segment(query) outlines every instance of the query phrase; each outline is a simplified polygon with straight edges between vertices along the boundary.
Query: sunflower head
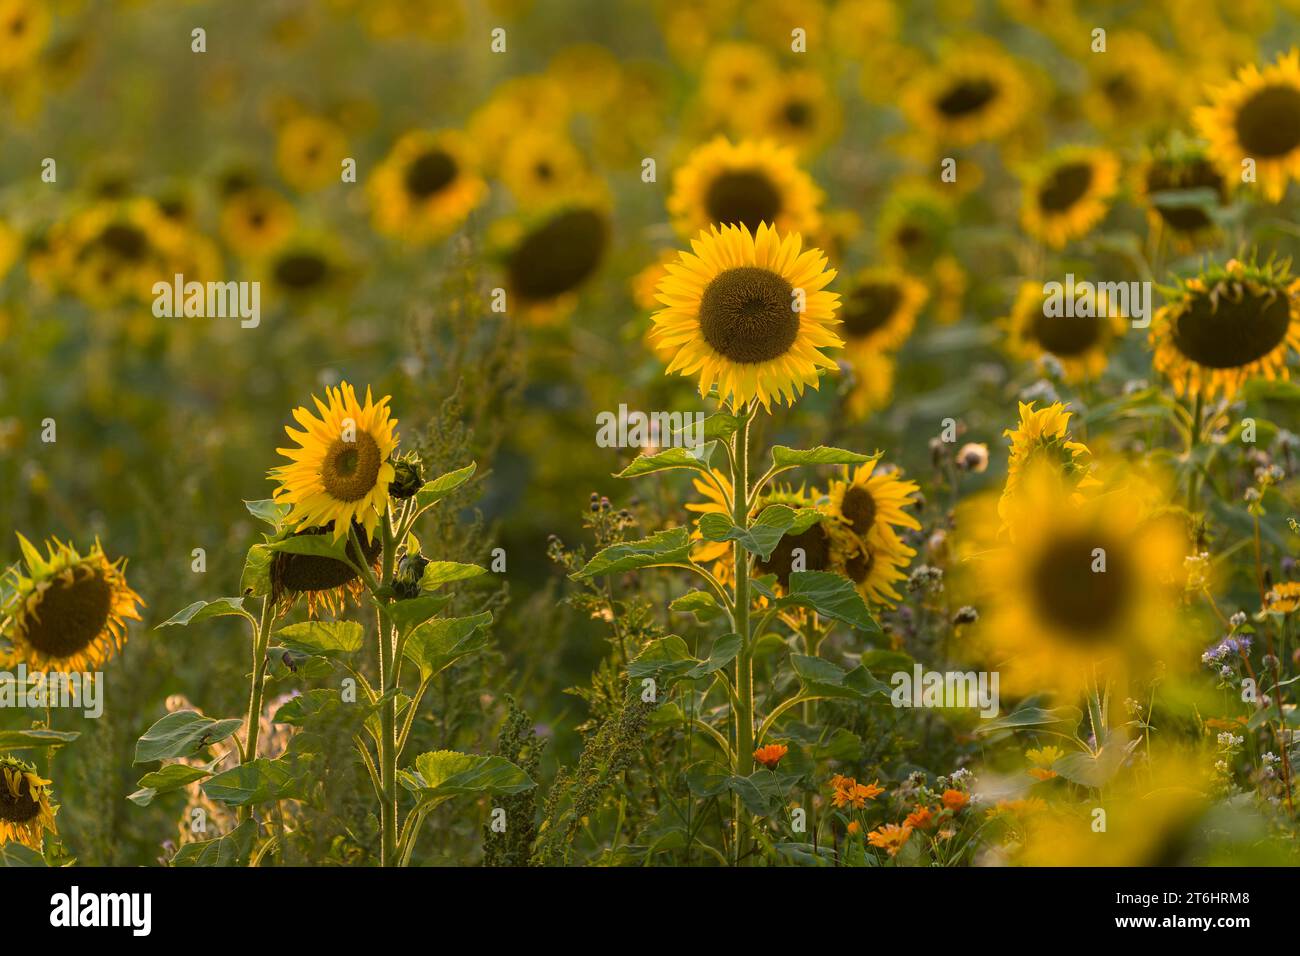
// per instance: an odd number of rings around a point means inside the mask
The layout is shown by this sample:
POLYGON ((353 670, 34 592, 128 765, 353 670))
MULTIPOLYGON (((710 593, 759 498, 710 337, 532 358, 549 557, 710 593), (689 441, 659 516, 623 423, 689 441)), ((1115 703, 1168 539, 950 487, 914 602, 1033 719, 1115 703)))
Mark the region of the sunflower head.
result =
POLYGON ((1105 217, 1119 182, 1120 168, 1118 157, 1106 150, 1088 147, 1065 147, 1053 153, 1026 175, 1021 220, 1025 231, 1056 248, 1063 247, 1067 242, 1085 235, 1105 217))
POLYGON ((126 583, 123 560, 109 561, 98 541, 84 557, 72 545, 50 538, 45 556, 20 533, 19 540, 26 564, 25 572, 15 567, 6 580, 2 631, 9 644, 8 661, 25 663, 33 670, 73 672, 99 669, 126 642, 126 619, 140 620, 138 606, 144 602, 126 583))
MULTIPOLYGON (((363 585, 357 572, 345 562, 325 556, 275 551, 270 571, 272 601, 291 604, 300 596, 306 596, 309 616, 314 616, 319 605, 337 614, 348 597, 356 598, 362 593, 363 585)), ((355 564, 374 567, 381 556, 382 542, 378 536, 371 538, 360 523, 354 522, 353 527, 362 546, 361 552, 350 539, 346 545, 348 556, 355 564)), ((290 533, 288 537, 333 534, 333 526, 300 528, 290 533)))
POLYGON ((1027 282, 1021 285, 1010 314, 1002 323, 1007 332, 1007 347, 1013 356, 1030 361, 1038 361, 1049 355, 1060 363, 1065 381, 1072 383, 1098 378, 1105 369, 1112 346, 1125 329, 1125 318, 1112 308, 1103 291, 1095 291, 1078 297, 1072 308, 1073 314, 1057 314, 1050 309, 1041 283, 1027 282))
POLYGON ((655 314, 654 343, 674 353, 666 372, 698 377, 701 396, 717 387, 719 399, 739 409, 755 399, 769 409, 772 399, 792 403, 805 386, 818 387, 819 370, 837 366, 822 350, 843 345, 834 330, 839 295, 824 290, 836 274, 818 249, 803 250, 799 234, 784 235, 763 223, 754 234, 745 225, 713 227, 692 242, 693 253, 682 252, 659 285, 658 300, 665 306, 655 314))
POLYGON ((1147 202, 1152 223, 1168 229, 1181 245, 1189 245, 1217 231, 1212 211, 1227 200, 1227 184, 1219 169, 1215 166, 1203 145, 1176 139, 1152 152, 1139 167, 1136 190, 1147 202))
POLYGON ((39 852, 42 850, 44 834, 57 832, 54 816, 59 808, 51 804, 49 782, 37 775, 35 766, 11 755, 0 756, 0 846, 13 840, 39 852))
POLYGON ((941 142, 959 146, 1002 137, 1016 127, 1024 117, 1029 98, 1029 87, 1020 70, 1005 52, 990 45, 977 43, 955 48, 937 65, 927 70, 909 87, 902 104, 905 113, 920 131, 941 142))
POLYGON ((841 322, 840 332, 844 336, 847 350, 896 350, 904 343, 914 327, 918 313, 930 295, 923 283, 893 267, 871 267, 856 275, 841 304, 839 315, 841 322))
POLYGON ((1292 279, 1287 263, 1248 263, 1233 259, 1221 266, 1215 263, 1195 277, 1180 282, 1166 305, 1157 311, 1150 333, 1155 368, 1170 379, 1176 392, 1211 398, 1220 393, 1231 398, 1249 378, 1288 379, 1287 358, 1300 349, 1300 280, 1292 279))
POLYGON ((1069 430, 1069 421, 1072 413, 1065 404, 1056 403, 1037 410, 1032 402, 1019 404, 1019 422, 1015 428, 1003 432, 1010 441, 1010 452, 1006 485, 998 506, 998 512, 1007 523, 1012 515, 1023 510, 1024 502, 1021 489, 1028 480, 1056 483, 1067 495, 1084 491, 1097 485, 1097 481, 1091 474, 1091 453, 1086 445, 1072 439, 1069 430))
POLYGON ((531 320, 544 320, 568 309, 580 290, 598 271, 609 249, 612 231, 609 215, 602 201, 594 197, 559 201, 521 226, 505 255, 506 280, 512 299, 531 320))
POLYGON ((483 202, 487 194, 487 187, 477 170, 476 154, 467 137, 456 131, 438 132, 414 131, 400 138, 389 154, 376 169, 367 186, 375 228, 384 235, 415 244, 424 244, 443 239, 461 225, 472 210, 483 202))
POLYGON ((927 271, 945 256, 949 249, 955 221, 955 212, 951 200, 929 185, 915 182, 902 185, 892 190, 881 211, 876 231, 882 257, 917 274, 927 271))
POLYGON ((276 450, 292 462, 272 469, 269 476, 280 484, 274 493, 275 500, 292 506, 288 521, 295 526, 318 527, 332 523, 333 540, 341 540, 354 520, 373 538, 381 512, 389 505, 389 485, 396 477, 390 458, 397 442, 386 396, 374 403, 368 388, 364 403, 358 401, 353 387, 345 382, 326 391, 326 402, 313 398, 319 414, 300 406, 293 413, 302 430, 286 426, 286 432, 300 447, 276 450))

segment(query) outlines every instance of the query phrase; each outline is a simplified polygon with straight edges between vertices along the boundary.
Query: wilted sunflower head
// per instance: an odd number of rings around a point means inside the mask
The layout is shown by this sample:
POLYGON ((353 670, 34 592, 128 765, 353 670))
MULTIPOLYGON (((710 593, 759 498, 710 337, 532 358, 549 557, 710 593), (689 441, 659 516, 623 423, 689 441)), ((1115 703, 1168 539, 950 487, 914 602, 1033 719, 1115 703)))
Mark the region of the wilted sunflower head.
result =
POLYGON ((1120 168, 1118 159, 1110 151, 1089 147, 1064 147, 1054 152, 1026 174, 1021 219, 1025 231, 1057 248, 1086 234, 1106 216, 1119 182, 1120 168))
POLYGON ((74 672, 99 669, 126 642, 126 619, 140 620, 137 606, 144 602, 128 585, 123 572, 125 560, 109 561, 98 541, 84 557, 70 545, 53 538, 46 542, 46 556, 19 533, 18 537, 25 560, 26 573, 15 567, 6 580, 3 624, 0 628, 9 644, 8 658, 11 663, 24 662, 31 670, 74 672))
POLYGON ((535 319, 545 319, 564 309, 576 293, 598 270, 609 248, 611 233, 610 218, 599 203, 586 201, 559 204, 523 230, 506 255, 505 267, 509 291, 528 316, 535 319))
POLYGON ((1227 180, 1239 181, 1245 160, 1253 163, 1257 182, 1268 200, 1275 203, 1282 199, 1289 181, 1300 176, 1300 50, 1293 49, 1262 70, 1254 64, 1246 65, 1232 81, 1211 91, 1209 105, 1198 108, 1192 115, 1199 134, 1209 142, 1210 154, 1227 180))
POLYGON ((381 513, 389 504, 389 485, 395 479, 395 470, 389 459, 397 442, 386 396, 374 403, 368 388, 364 404, 358 401, 353 387, 346 382, 327 390, 327 403, 313 397, 320 416, 301 406, 292 413, 304 430, 300 431, 286 425, 286 432, 300 447, 276 450, 293 462, 270 470, 271 479, 280 482, 273 498, 292 507, 288 520, 292 525, 314 527, 333 524, 332 537, 336 541, 346 535, 351 522, 357 521, 372 538, 381 513))
POLYGON ((367 186, 375 228, 383 234, 412 243, 428 243, 444 238, 460 226, 472 210, 482 203, 487 194, 487 185, 478 173, 476 155, 467 137, 457 131, 446 130, 437 133, 414 131, 402 137, 375 171, 367 186))
POLYGON ((1034 362, 1050 355, 1060 363, 1065 381, 1073 383, 1098 378, 1107 366, 1111 347, 1125 329, 1125 317, 1112 307, 1105 294, 1100 291, 1079 292, 1068 311, 1062 298, 1059 309, 1051 308, 1042 283, 1026 282, 1021 285, 1010 314, 1002 323, 1007 331, 1007 348, 1014 356, 1034 362))
MULTIPOLYGON (((323 605, 336 615, 347 598, 359 596, 364 586, 357 572, 345 562, 325 556, 275 551, 270 570, 272 600, 292 602, 302 595, 307 597, 309 616, 315 615, 318 605, 323 605)), ((361 553, 350 539, 346 544, 346 554, 357 565, 374 567, 381 554, 383 541, 377 536, 372 539, 360 523, 354 522, 353 527, 362 546, 361 553)), ((333 535, 333 526, 299 528, 291 533, 291 537, 306 535, 333 535)))
POLYGON ((0 846, 13 840, 39 852, 42 850, 44 833, 57 833, 55 817, 58 807, 51 805, 49 788, 50 782, 37 775, 35 766, 11 755, 0 756, 0 846))
POLYGON ((738 409, 756 399, 767 409, 773 399, 791 404, 805 386, 818 387, 820 370, 837 366, 822 350, 843 345, 834 330, 839 296, 824 289, 836 275, 819 249, 802 250, 802 239, 796 234, 783 236, 764 223, 754 235, 746 226, 713 227, 692 242, 693 253, 682 252, 660 283, 658 299, 665 306, 654 315, 653 341, 674 353, 665 373, 699 377, 700 395, 707 395, 716 385, 719 399, 738 409))
POLYGON ((694 150, 681 167, 674 172, 668 207, 678 231, 685 237, 713 226, 744 226, 753 234, 764 223, 782 233, 813 233, 819 226, 822 195, 809 176, 797 166, 793 151, 768 140, 743 140, 734 144, 722 136, 694 150))
POLYGON ((1300 281, 1292 278, 1285 263, 1248 264, 1234 259, 1222 266, 1216 264, 1178 285, 1170 301, 1156 312, 1150 334, 1155 368, 1169 378, 1176 392, 1211 398, 1220 393, 1231 398, 1250 378, 1288 379, 1287 357, 1300 349, 1300 281))
POLYGON ((1154 151, 1139 168, 1137 191, 1149 204, 1150 220, 1169 230, 1184 246, 1214 234, 1216 226, 1211 210, 1222 205, 1227 200, 1227 184, 1202 145, 1177 141, 1154 151))

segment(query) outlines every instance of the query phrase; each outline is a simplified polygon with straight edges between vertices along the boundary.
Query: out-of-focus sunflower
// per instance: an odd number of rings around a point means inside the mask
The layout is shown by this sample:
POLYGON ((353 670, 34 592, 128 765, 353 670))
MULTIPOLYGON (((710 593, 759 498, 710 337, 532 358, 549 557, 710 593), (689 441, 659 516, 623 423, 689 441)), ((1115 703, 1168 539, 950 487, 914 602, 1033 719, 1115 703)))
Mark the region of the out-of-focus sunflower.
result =
POLYGON ((621 66, 617 57, 606 47, 592 43, 579 43, 564 48, 552 58, 547 68, 547 75, 561 84, 570 101, 576 109, 591 112, 603 109, 618 97, 621 77, 621 66))
POLYGON ((1300 279, 1292 278, 1286 265, 1272 262, 1261 265, 1233 260, 1222 266, 1214 264, 1195 277, 1179 283, 1170 301, 1156 312, 1150 333, 1154 367, 1169 379, 1178 395, 1190 394, 1211 398, 1220 393, 1230 398, 1251 378, 1289 379, 1288 357, 1300 349, 1300 279))
POLYGON ((793 151, 769 141, 743 140, 734 144, 722 136, 692 151, 683 166, 674 172, 668 209, 680 234, 689 236, 712 225, 745 225, 752 234, 765 222, 783 234, 791 232, 808 233, 817 229, 820 222, 819 207, 822 195, 809 176, 797 166, 793 151))
POLYGON ((1201 144, 1178 141, 1152 150, 1138 167, 1134 192, 1146 202, 1151 226, 1168 230, 1180 246, 1187 247, 1214 236, 1217 231, 1210 209, 1224 206, 1228 197, 1227 183, 1201 144))
POLYGON ((819 249, 803 250, 798 234, 782 235, 764 223, 754 234, 745 226, 713 226, 692 242, 693 253, 682 252, 659 285, 659 300, 666 306, 655 314, 654 341, 676 352, 665 373, 699 377, 699 393, 706 396, 716 384, 719 399, 739 408, 756 399, 767 409, 773 399, 791 404, 805 386, 818 387, 819 370, 837 366, 822 350, 843 345, 834 330, 839 296, 824 289, 835 276, 819 249))
POLYGON ((547 128, 532 128, 523 131, 511 141, 505 156, 500 161, 500 178, 521 206, 530 208, 539 206, 580 190, 590 174, 587 163, 582 153, 567 135, 560 131, 547 128))
POLYGON ((1058 149, 1026 174, 1021 219, 1022 227, 1030 234, 1057 248, 1086 234, 1105 217, 1118 186, 1120 173, 1119 161, 1110 151, 1096 148, 1071 146, 1058 149))
POLYGON ((902 346, 914 328, 917 316, 930 294, 923 283, 894 267, 879 266, 866 268, 855 276, 849 289, 844 295, 839 315, 842 324, 839 330, 845 340, 846 352, 865 350, 895 350, 902 346))
POLYGON ((343 130, 334 121, 313 115, 302 115, 289 120, 280 131, 277 142, 276 159, 278 169, 285 182, 301 192, 315 191, 341 181, 342 162, 347 152, 347 141, 343 130))
POLYGON ((955 222, 955 214, 951 201, 931 185, 917 182, 906 182, 892 189, 881 210, 876 229, 881 255, 887 262, 898 265, 915 274, 927 273, 948 251, 955 222))
POLYGON ((268 255, 256 263, 258 273, 274 293, 296 301, 306 301, 317 298, 338 287, 345 280, 345 268, 341 254, 329 235, 311 232, 296 232, 292 237, 281 243, 268 255))
POLYGON ((731 41, 717 44, 710 49, 703 63, 700 84, 700 95, 706 109, 713 115, 732 122, 761 109, 772 91, 777 77, 777 70, 770 53, 755 44, 731 41))
POLYGON ((838 0, 830 10, 828 17, 830 43, 836 49, 854 60, 860 60, 870 55, 878 44, 892 42, 898 37, 900 25, 900 12, 893 0, 838 0))
POLYGON ((188 231, 168 219, 152 199, 136 198, 131 200, 98 202, 72 215, 67 221, 55 224, 47 236, 51 270, 59 282, 91 306, 107 306, 126 301, 150 301, 153 284, 174 274, 175 261, 184 251, 188 231))
POLYGON ((0 0, 0 73, 9 73, 25 69, 33 65, 40 54, 50 34, 51 18, 51 7, 43 0, 0 0))
POLYGON ((1007 332, 1007 346, 1012 355, 1028 361, 1036 361, 1050 355, 1060 363, 1065 381, 1072 383, 1098 378, 1105 370, 1113 344, 1125 331, 1125 316, 1108 314, 1113 311, 1106 296, 1100 291, 1079 296, 1073 304, 1074 315, 1048 315, 1042 283, 1024 282, 1020 288, 1009 315, 1001 321, 1007 332))
POLYGON ((346 382, 326 390, 327 403, 313 397, 320 416, 301 406, 292 413, 303 431, 286 426, 286 432, 300 447, 276 450, 292 460, 292 464, 275 467, 268 475, 280 484, 274 493, 275 500, 292 506, 288 521, 297 526, 315 528, 332 523, 331 537, 336 541, 346 535, 353 520, 363 527, 368 538, 373 539, 381 513, 389 501, 389 485, 396 473, 389 459, 398 441, 393 433, 396 420, 390 418, 388 395, 374 403, 368 388, 364 404, 358 401, 353 387, 346 382))
POLYGON ((914 126, 937 143, 960 147, 981 141, 998 139, 1016 127, 1024 116, 1029 100, 1029 88, 1020 70, 1005 51, 986 43, 969 43, 951 49, 937 65, 925 71, 906 87, 901 103, 902 109, 914 126))
POLYGON ((524 129, 539 127, 564 128, 573 111, 563 84, 553 77, 532 75, 513 78, 498 85, 488 100, 471 115, 466 131, 468 140, 474 144, 476 157, 485 174, 496 173, 496 165, 507 153, 511 141, 524 129))
POLYGON ((512 235, 503 256, 510 310, 535 323, 544 323, 564 314, 573 306, 578 292, 598 271, 609 251, 612 230, 606 202, 593 193, 590 197, 564 199, 532 214, 525 221, 508 223, 512 235))
POLYGON ((777 80, 759 108, 747 111, 739 119, 739 127, 748 135, 758 138, 770 138, 793 148, 802 155, 813 154, 838 137, 841 121, 841 112, 837 96, 824 77, 817 71, 804 69, 785 72, 777 80))
POLYGON ((18 535, 27 571, 15 566, 5 579, 5 600, 0 631, 8 644, 3 656, 7 668, 24 662, 31 670, 73 672, 99 669, 126 643, 126 619, 140 620, 137 606, 143 602, 127 583, 124 573, 125 560, 109 561, 98 541, 86 555, 81 555, 72 545, 53 539, 47 540, 45 556, 22 535, 18 535))
POLYGON ((1274 584, 1265 595, 1264 610, 1268 612, 1286 615, 1294 613, 1300 609, 1300 582, 1294 581, 1287 581, 1274 584))
MULTIPOLYGON (((358 572, 343 561, 324 556, 275 551, 270 568, 271 596, 273 601, 291 604, 302 595, 306 597, 309 618, 323 608, 338 616, 348 598, 358 599, 365 588, 358 572)), ((374 567, 381 555, 383 541, 377 537, 371 538, 360 523, 354 522, 353 527, 363 547, 360 553, 351 539, 347 542, 346 553, 355 564, 374 567)), ((288 533, 284 537, 333 534, 332 526, 304 527, 288 533)))
POLYGON ((1185 82, 1166 53, 1144 33, 1128 30, 1110 32, 1105 53, 1087 55, 1085 60, 1090 72, 1090 86, 1083 99, 1084 111, 1097 129, 1108 135, 1116 137, 1131 136, 1133 132, 1174 126, 1181 122, 1185 108, 1185 82))
POLYGON ((45 833, 57 833, 55 818, 58 807, 51 804, 50 781, 42 778, 37 774, 35 766, 11 755, 0 756, 0 845, 11 842, 17 842, 38 852, 42 850, 45 833))
POLYGON ((220 211, 220 234, 227 246, 239 257, 259 258, 269 254, 285 243, 294 231, 296 216, 293 206, 276 191, 262 187, 254 187, 236 192, 225 201, 220 211))
POLYGON ((1005 523, 1024 505, 1019 492, 1027 479, 1041 472, 1047 474, 1070 492, 1083 492, 1096 487, 1100 483, 1091 475, 1092 455, 1086 444, 1073 440, 1069 431, 1069 421, 1072 413, 1064 403, 1055 403, 1037 410, 1033 402, 1019 404, 1019 419, 1016 428, 1004 430, 1004 436, 1010 439, 1008 470, 1006 484, 997 509, 1005 523))
MULTIPOLYGON (((1095 680, 1122 679, 1135 673, 1146 674, 1159 660, 1174 663, 1183 562, 1190 544, 1183 522, 1170 512, 1148 509, 1147 502, 1161 499, 1145 489, 1132 489, 1133 478, 1102 493, 1081 498, 1041 469, 1022 480, 1017 493, 1023 505, 1013 511, 1010 540, 968 558, 981 613, 978 632, 1003 675, 1003 687, 1015 693, 1056 692, 1071 702, 1095 680)), ((983 540, 994 540, 997 518, 986 507, 974 509, 957 524, 960 530, 983 540)))
POLYGON ((1226 179, 1230 181, 1241 180, 1244 160, 1254 161, 1256 179, 1267 200, 1276 203, 1282 199, 1289 181, 1300 176, 1300 50, 1293 49, 1262 70, 1252 63, 1244 67, 1232 81, 1211 91, 1209 105, 1198 108, 1192 116, 1199 134, 1208 141, 1211 155, 1226 179))
POLYGON ((487 195, 487 186, 476 170, 474 154, 466 137, 456 131, 435 132, 415 131, 402 136, 373 174, 367 184, 375 229, 388 236, 419 244, 438 241, 457 229, 487 195))
POLYGON ((896 360, 891 354, 875 350, 848 349, 845 353, 842 363, 847 367, 847 393, 844 406, 847 417, 852 421, 861 421, 874 412, 887 408, 892 400, 896 370, 896 360))

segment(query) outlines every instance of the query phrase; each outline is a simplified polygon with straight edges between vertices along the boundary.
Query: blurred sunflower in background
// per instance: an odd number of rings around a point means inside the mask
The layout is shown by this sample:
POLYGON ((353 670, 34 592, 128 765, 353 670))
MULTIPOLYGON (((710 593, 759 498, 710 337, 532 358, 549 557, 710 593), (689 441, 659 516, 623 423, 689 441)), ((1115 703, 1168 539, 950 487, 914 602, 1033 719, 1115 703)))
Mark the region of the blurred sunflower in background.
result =
POLYGON ((807 385, 817 389, 820 370, 837 366, 822 350, 843 345, 835 330, 839 295, 824 290, 836 275, 819 249, 804 250, 799 235, 780 234, 764 222, 753 234, 746 225, 713 227, 692 242, 693 253, 682 252, 659 285, 659 300, 665 306, 654 315, 653 341, 676 352, 665 373, 699 377, 699 394, 707 396, 716 385, 719 399, 739 408, 756 399, 767 409, 772 401, 792 403, 807 385))
POLYGON ((1103 291, 1090 291, 1075 300, 1072 314, 1049 315, 1042 283, 1026 282, 1021 285, 1009 314, 1001 321, 1007 332, 1007 348, 1017 358, 1035 362, 1049 355, 1060 363, 1065 381, 1072 383, 1099 378, 1107 366, 1111 349, 1125 331, 1127 318, 1111 307, 1103 291))
POLYGON ((300 405, 292 414, 303 430, 286 426, 286 432, 300 447, 276 450, 293 462, 270 470, 270 478, 280 483, 273 494, 276 501, 293 506, 288 519, 293 525, 314 528, 332 523, 331 537, 335 542, 347 534, 354 520, 365 530, 366 536, 373 540, 381 512, 386 508, 395 471, 390 459, 397 442, 393 432, 397 421, 390 418, 387 395, 375 403, 368 388, 364 404, 358 401, 353 387, 346 382, 326 390, 326 403, 313 396, 319 415, 300 405))
POLYGON ((500 162, 500 178, 522 207, 536 207, 574 193, 582 187, 590 175, 585 157, 568 136, 554 129, 533 128, 523 131, 511 141, 508 151, 500 162))
POLYGON ((289 120, 280 131, 276 149, 276 164, 284 181, 297 190, 304 192, 314 191, 342 181, 342 163, 347 153, 347 138, 341 127, 330 119, 311 115, 300 115, 289 120))
POLYGON ((997 509, 1005 530, 1015 531, 1008 523, 1022 498, 1019 493, 1021 485, 1028 480, 1044 481, 1033 476, 1044 474, 1059 484, 1069 493, 1095 488, 1098 483, 1091 473, 1093 465, 1091 452, 1086 444, 1072 439, 1069 429, 1069 421, 1073 413, 1064 403, 1055 403, 1036 410, 1034 401, 1019 404, 1019 420, 1015 428, 1004 430, 1004 436, 1010 439, 1008 471, 1005 487, 997 509))
POLYGON ((606 201, 595 194, 558 201, 517 221, 499 224, 499 233, 512 233, 503 257, 510 308, 535 324, 552 321, 572 308, 579 290, 597 274, 609 252, 612 238, 612 226, 606 201))
POLYGON ((3 656, 8 668, 24 662, 31 670, 70 672, 99 670, 126 643, 126 620, 140 620, 138 606, 144 602, 129 586, 124 575, 125 559, 110 562, 98 541, 84 556, 71 545, 52 538, 45 543, 45 556, 21 534, 17 535, 27 568, 14 567, 4 579, 3 619, 0 623, 0 633, 8 645, 3 656))
POLYGON ((874 350, 896 350, 901 347, 913 330, 918 315, 930 294, 923 283, 894 267, 877 266, 864 269, 855 275, 843 297, 839 314, 841 325, 838 332, 844 337, 846 352, 874 350))
POLYGON ((219 226, 221 238, 235 254, 243 257, 258 258, 268 255, 283 245, 294 232, 296 221, 295 207, 276 191, 261 186, 238 190, 226 199, 221 208, 219 226))
POLYGON ((888 407, 893 397, 897 361, 889 354, 874 350, 849 349, 845 351, 841 362, 845 376, 846 397, 844 403, 845 414, 850 421, 860 422, 872 413, 888 407))
POLYGON ((1119 185, 1120 165, 1116 156, 1107 150, 1085 147, 1062 147, 1037 164, 1025 176, 1021 223, 1027 233, 1057 249, 1086 234, 1105 217, 1119 185))
POLYGON ((961 147, 982 141, 999 139, 1021 123, 1029 104, 1029 87, 1020 70, 1006 52, 987 42, 974 42, 952 47, 942 59, 909 84, 901 102, 902 109, 915 128, 936 143, 961 147))
POLYGON ((813 70, 791 70, 780 75, 774 83, 771 93, 764 97, 761 107, 746 112, 738 121, 741 132, 758 139, 769 138, 793 148, 801 155, 806 156, 818 152, 839 135, 842 116, 839 100, 823 75, 813 70))
POLYGON ((57 833, 55 815, 59 808, 51 803, 50 781, 39 776, 34 765, 11 755, 0 756, 0 845, 11 842, 17 842, 38 852, 42 851, 45 833, 57 833))
POLYGON ((1218 231, 1214 213, 1221 211, 1228 199, 1227 181, 1213 163, 1204 145, 1183 139, 1177 139, 1151 150, 1137 168, 1135 193, 1147 203, 1149 218, 1153 229, 1167 229, 1181 247, 1189 247, 1213 238, 1218 231))
POLYGON ((1176 393, 1213 398, 1217 393, 1232 398, 1246 381, 1255 377, 1270 380, 1289 378, 1288 360, 1300 349, 1300 280, 1292 277, 1286 264, 1270 262, 1263 265, 1232 259, 1224 265, 1213 264, 1191 279, 1180 281, 1169 302, 1156 312, 1150 333, 1154 368, 1169 379, 1176 393))
POLYGON ((437 241, 459 228, 471 211, 483 202, 487 194, 487 186, 477 172, 468 138, 456 131, 431 132, 415 131, 402 136, 370 177, 367 186, 375 229, 381 233, 404 241, 421 244, 437 241))

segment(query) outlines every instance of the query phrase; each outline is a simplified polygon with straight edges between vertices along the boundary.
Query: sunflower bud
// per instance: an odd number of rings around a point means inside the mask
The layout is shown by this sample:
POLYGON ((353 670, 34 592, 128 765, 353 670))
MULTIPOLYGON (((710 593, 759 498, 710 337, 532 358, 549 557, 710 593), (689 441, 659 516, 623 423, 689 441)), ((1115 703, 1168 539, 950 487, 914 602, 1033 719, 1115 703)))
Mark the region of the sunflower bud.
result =
POLYGON ((395 476, 389 485, 389 493, 392 498, 400 500, 408 499, 415 495, 424 482, 420 459, 413 454, 392 460, 395 476))
POLYGON ((393 585, 394 593, 398 599, 410 599, 418 596, 420 591, 420 584, 424 571, 430 562, 421 553, 406 553, 399 559, 394 578, 393 585))

